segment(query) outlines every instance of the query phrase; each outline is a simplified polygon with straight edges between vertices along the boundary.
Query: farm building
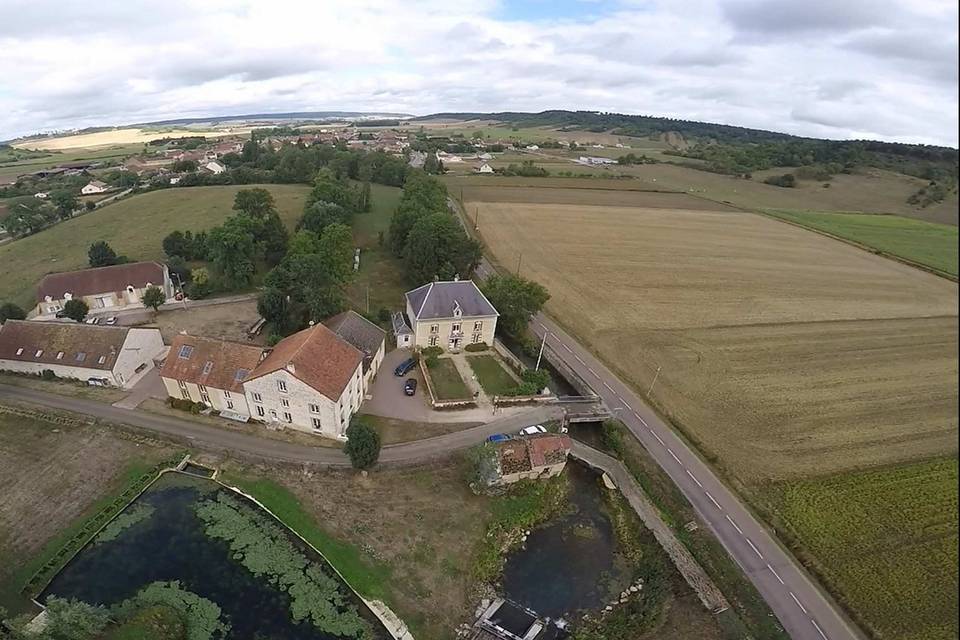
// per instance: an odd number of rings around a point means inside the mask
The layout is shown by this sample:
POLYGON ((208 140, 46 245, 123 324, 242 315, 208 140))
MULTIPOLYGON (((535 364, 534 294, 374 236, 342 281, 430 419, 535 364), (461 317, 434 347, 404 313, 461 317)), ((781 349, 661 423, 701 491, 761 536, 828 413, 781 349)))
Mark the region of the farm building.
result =
POLYGON ((494 169, 490 165, 485 162, 475 167, 475 173, 486 174, 494 174, 494 169))
POLYGON ((580 156, 577 162, 581 164, 590 165, 598 165, 617 164, 618 162, 616 159, 603 157, 589 156, 580 156))
POLYGON ((363 353, 321 323, 280 340, 244 381, 244 389, 253 418, 271 423, 283 424, 299 430, 344 440, 352 415, 358 410, 363 399, 363 353))
POLYGON ((226 171, 226 166, 220 162, 215 160, 211 160, 203 165, 203 168, 212 173, 218 175, 226 171))
POLYGON ((153 359, 162 353, 164 346, 159 329, 102 326, 81 324, 70 322, 37 322, 9 320, 0 329, 0 370, 39 375, 48 369, 59 377, 89 381, 93 384, 130 388, 154 366, 153 359))
POLYGON ((163 382, 169 396, 199 402, 220 412, 222 416, 245 421, 251 416, 243 386, 244 381, 260 362, 266 352, 262 347, 226 341, 178 334, 173 341, 160 373, 163 382))
POLYGON ((376 374, 383 359, 385 351, 385 331, 354 311, 348 310, 332 317, 325 321, 325 325, 341 338, 359 350, 363 355, 363 393, 365 394, 371 381, 376 374))
POLYGON ((98 180, 93 180, 83 187, 80 192, 84 195, 88 195, 97 194, 105 192, 110 188, 108 184, 98 180))
POLYGON ((455 280, 443 282, 431 282, 406 293, 407 316, 410 320, 414 335, 413 346, 421 348, 438 346, 451 351, 457 351, 467 344, 485 343, 492 346, 497 320, 499 314, 472 280, 455 280))
POLYGON ((514 438, 495 444, 497 464, 497 476, 490 484, 510 484, 525 479, 548 478, 557 475, 564 469, 571 446, 570 438, 565 435, 541 435, 532 437, 514 438))
POLYGON ((37 290, 37 305, 33 313, 41 318, 53 316, 60 311, 67 300, 80 299, 85 301, 91 310, 136 307, 142 307, 142 297, 146 289, 151 286, 159 287, 168 299, 173 296, 173 289, 167 266, 156 262, 138 262, 126 264, 50 274, 42 279, 37 290))

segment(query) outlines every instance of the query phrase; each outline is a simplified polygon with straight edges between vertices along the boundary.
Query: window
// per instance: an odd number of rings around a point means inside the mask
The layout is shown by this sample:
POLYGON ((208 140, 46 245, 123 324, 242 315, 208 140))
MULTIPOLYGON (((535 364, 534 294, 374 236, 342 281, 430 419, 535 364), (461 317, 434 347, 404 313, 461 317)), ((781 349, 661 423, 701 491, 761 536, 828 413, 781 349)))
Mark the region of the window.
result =
POLYGON ((256 405, 255 407, 257 415, 262 418, 265 414, 264 408, 260 405, 256 405))
POLYGON ((41 357, 44 352, 43 349, 38 349, 35 353, 35 357, 37 358, 41 357))
POLYGON ((86 356, 86 352, 78 352, 76 355, 75 359, 77 362, 81 362, 85 361, 86 356))
POLYGON ((106 361, 106 356, 100 356, 98 359, 97 363, 103 365, 106 361))
POLYGON ((199 388, 200 393, 205 394, 207 393, 207 389, 204 385, 200 384, 202 385, 198 385, 198 390, 199 388))
POLYGON ((288 399, 286 398, 281 398, 281 405, 286 408, 289 408, 290 404, 288 399))
POLYGON ((212 371, 213 365, 214 363, 211 361, 207 361, 204 365, 202 372, 202 375, 207 375, 212 371))
POLYGON ((208 405, 211 404, 210 398, 208 394, 207 393, 201 392, 201 400, 203 403, 208 405))
POLYGON ((483 323, 482 321, 476 321, 473 328, 474 332, 478 332, 482 331, 483 323))
POLYGON ((124 380, 123 375, 119 373, 117 373, 117 378, 119 383, 122 384, 123 384, 124 380))
POLYGON ((57 360, 61 360, 64 356, 64 352, 63 351, 59 351, 57 354, 56 358, 57 360))
POLYGON ((190 400, 190 395, 188 391, 184 388, 181 388, 181 394, 182 398, 186 400, 190 400))
POLYGON ((309 404, 309 409, 311 413, 320 413, 320 408, 318 405, 314 404, 309 404))
POLYGON ((224 389, 223 394, 224 398, 227 399, 231 398, 231 395, 229 391, 225 390, 224 389))
POLYGON ((234 405, 232 401, 228 400, 226 402, 226 407, 231 410, 234 409, 234 405))
POLYGON ((437 346, 438 342, 438 340, 437 336, 431 336, 428 342, 430 347, 437 346))
POLYGON ((284 420, 288 423, 292 423, 292 417, 290 413, 286 412, 283 413, 284 420))
POLYGON ((456 322, 452 324, 452 331, 453 333, 457 333, 461 331, 461 324, 460 322, 456 322))
POLYGON ((278 380, 277 383, 278 390, 282 393, 286 393, 287 391, 287 386, 285 381, 283 380, 278 380))
POLYGON ((472 342, 475 344, 481 342, 482 338, 482 334, 480 333, 474 333, 472 337, 472 342))
POLYGON ((439 324, 431 324, 430 328, 430 332, 433 333, 439 333, 439 324))
POLYGON ((17 349, 16 354, 18 356, 22 355, 24 348, 23 349, 22 347, 17 349))
POLYGON ((185 381, 179 379, 178 384, 181 389, 187 389, 187 385, 185 381))
POLYGON ((262 402, 262 397, 260 393, 254 393, 252 394, 254 402, 262 402))
POLYGON ((314 429, 320 430, 321 428, 321 422, 319 418, 312 418, 312 425, 314 429))
POLYGON ((187 345, 182 345, 179 351, 178 357, 181 359, 189 359, 192 355, 194 349, 193 346, 187 345))

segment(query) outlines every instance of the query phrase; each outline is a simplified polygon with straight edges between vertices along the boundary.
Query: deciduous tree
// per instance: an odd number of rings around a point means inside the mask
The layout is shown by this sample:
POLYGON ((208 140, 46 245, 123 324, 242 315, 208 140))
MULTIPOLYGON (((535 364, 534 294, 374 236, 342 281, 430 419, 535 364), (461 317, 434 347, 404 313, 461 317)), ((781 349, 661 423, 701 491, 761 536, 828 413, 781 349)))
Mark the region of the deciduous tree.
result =
POLYGON ((6 302, 0 305, 0 323, 3 323, 10 319, 17 320, 22 320, 26 318, 26 313, 21 307, 11 302, 6 302))
POLYGON ((90 267, 98 267, 114 265, 118 263, 118 257, 116 253, 107 242, 101 240, 91 244, 88 250, 88 259, 90 267))
POLYGON ((375 465, 379 458, 381 443, 378 432, 369 425, 359 420, 354 420, 345 432, 348 439, 344 446, 344 451, 349 457, 354 468, 364 470, 368 469, 375 465))
POLYGON ((142 299, 142 301, 145 306, 153 308, 155 312, 158 310, 159 306, 165 303, 166 297, 163 291, 159 287, 153 286, 149 286, 144 292, 142 299))
POLYGON ((63 309, 63 313, 65 316, 78 322, 83 322, 88 314, 89 308, 86 302, 80 299, 75 298, 65 302, 63 309))
POLYGON ((483 292, 500 314, 496 325, 508 335, 519 337, 523 335, 531 318, 540 311, 550 296, 546 289, 540 284, 516 275, 496 275, 488 278, 481 287, 483 292))

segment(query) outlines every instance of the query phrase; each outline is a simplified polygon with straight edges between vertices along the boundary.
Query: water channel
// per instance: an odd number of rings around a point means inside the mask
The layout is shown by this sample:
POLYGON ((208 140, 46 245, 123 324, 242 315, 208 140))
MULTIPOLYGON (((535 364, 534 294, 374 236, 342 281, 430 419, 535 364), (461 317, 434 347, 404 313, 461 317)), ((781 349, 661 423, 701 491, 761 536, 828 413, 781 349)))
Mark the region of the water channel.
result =
POLYGON ((143 587, 156 582, 179 581, 182 588, 214 603, 221 608, 221 618, 230 625, 229 638, 239 640, 331 640, 343 638, 385 639, 391 637, 373 614, 319 555, 285 529, 281 532, 326 578, 321 578, 331 589, 332 615, 359 615, 366 630, 361 634, 337 635, 322 631, 308 620, 294 622, 291 616, 291 596, 264 577, 255 575, 235 557, 225 539, 210 536, 197 512, 197 505, 224 496, 261 517, 267 515, 254 503, 207 480, 168 472, 124 512, 134 509, 150 514, 108 540, 91 542, 58 574, 40 597, 41 601, 52 595, 108 606, 132 597, 143 587))

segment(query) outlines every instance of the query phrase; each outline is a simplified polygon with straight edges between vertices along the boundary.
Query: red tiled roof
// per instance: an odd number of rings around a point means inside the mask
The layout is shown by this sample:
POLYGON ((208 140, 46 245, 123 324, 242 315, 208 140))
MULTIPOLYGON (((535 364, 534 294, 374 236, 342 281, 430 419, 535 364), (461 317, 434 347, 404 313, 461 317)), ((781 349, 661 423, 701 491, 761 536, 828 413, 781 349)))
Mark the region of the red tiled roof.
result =
POLYGON ((272 351, 256 368, 248 379, 259 377, 284 368, 297 378, 335 402, 340 397, 363 358, 362 353, 321 323, 292 335, 278 342, 272 351))
POLYGON ((571 448, 571 440, 567 435, 549 435, 515 438, 498 444, 497 451, 502 474, 507 475, 535 470, 564 461, 571 448))
POLYGON ((262 347, 226 341, 178 334, 173 340, 160 375, 175 380, 193 383, 219 389, 243 393, 243 382, 259 364, 263 351, 262 347))
POLYGON ((546 435, 528 439, 528 448, 532 467, 535 468, 558 463, 565 459, 571 448, 571 442, 569 437, 565 435, 546 435))
POLYGON ((42 279, 37 289, 37 301, 43 301, 47 295, 56 300, 62 299, 65 293, 70 293, 75 297, 85 296, 103 293, 123 292, 129 284, 139 289, 149 284, 163 287, 165 267, 157 262, 137 262, 126 264, 49 274, 42 279))

